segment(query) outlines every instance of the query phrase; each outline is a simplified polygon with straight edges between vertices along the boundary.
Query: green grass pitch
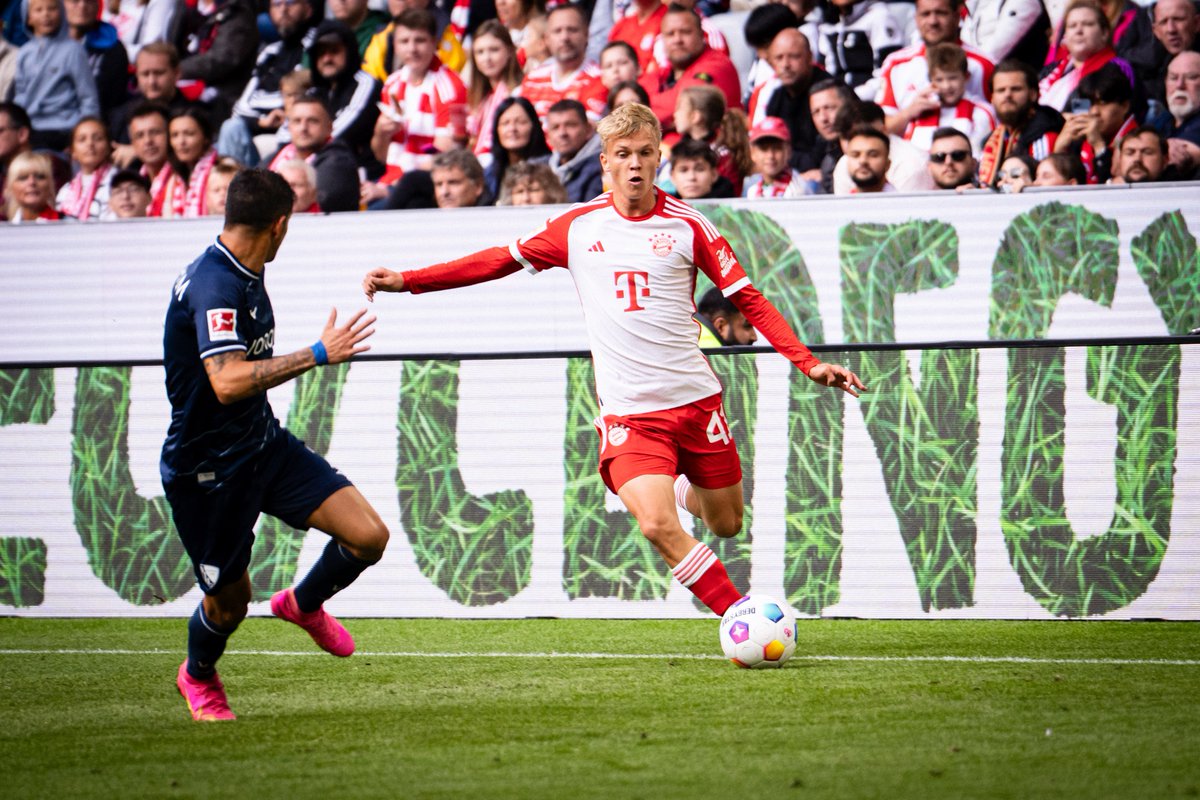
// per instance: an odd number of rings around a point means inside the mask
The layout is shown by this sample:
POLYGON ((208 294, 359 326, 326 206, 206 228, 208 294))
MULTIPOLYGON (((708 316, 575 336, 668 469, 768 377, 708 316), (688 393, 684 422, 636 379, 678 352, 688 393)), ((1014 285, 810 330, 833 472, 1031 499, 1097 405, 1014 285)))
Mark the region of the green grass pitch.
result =
POLYGON ((193 724, 173 682, 184 644, 185 620, 44 620, 3 618, 0 625, 0 794, 6 798, 152 797, 157 798, 700 798, 1164 798, 1200 796, 1200 627, 1186 623, 801 620, 798 656, 780 671, 741 671, 719 658, 716 621, 450 620, 348 620, 360 651, 345 661, 319 653, 300 630, 271 619, 247 620, 220 666, 238 721, 220 724, 193 724))

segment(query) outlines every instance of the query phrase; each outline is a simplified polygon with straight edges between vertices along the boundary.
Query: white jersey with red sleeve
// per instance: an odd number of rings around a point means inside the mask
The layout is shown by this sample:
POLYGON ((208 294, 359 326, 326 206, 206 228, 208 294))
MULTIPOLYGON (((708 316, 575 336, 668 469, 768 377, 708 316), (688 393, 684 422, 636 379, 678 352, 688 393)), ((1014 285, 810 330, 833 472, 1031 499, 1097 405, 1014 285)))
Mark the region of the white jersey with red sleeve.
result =
POLYGON ((410 71, 407 66, 390 74, 383 87, 381 100, 385 107, 391 108, 393 98, 400 110, 401 124, 388 146, 386 163, 387 169, 381 183, 392 183, 404 172, 416 168, 417 156, 430 151, 437 136, 454 136, 452 109, 456 106, 466 107, 467 99, 465 86, 458 75, 434 58, 430 69, 419 83, 413 84, 409 82, 410 71))
MULTIPOLYGON (((892 53, 884 61, 880 69, 880 86, 875 102, 882 107, 886 114, 892 115, 911 104, 916 95, 930 84, 925 43, 920 43, 892 53)), ((967 57, 968 75, 965 92, 967 97, 985 100, 991 100, 991 78, 994 68, 992 61, 982 52, 968 45, 961 45, 967 57)))
POLYGON ((586 61, 576 70, 565 76, 559 77, 557 62, 551 60, 526 75, 517 93, 526 98, 534 107, 540 120, 545 124, 546 116, 550 107, 560 100, 573 99, 583 104, 589 119, 594 123, 603 116, 607 100, 607 91, 602 82, 599 66, 593 61, 586 61))
POLYGON ((727 241, 707 219, 685 203, 658 191, 654 209, 643 217, 629 218, 618 213, 610 192, 572 208, 508 247, 492 247, 452 261, 402 273, 405 289, 413 293, 445 290, 500 278, 524 268, 534 273, 561 266, 570 271, 584 310, 602 413, 622 416, 676 408, 715 394, 722 388, 698 346, 699 323, 693 318, 696 271, 701 269, 780 353, 807 374, 819 362, 795 335, 780 313, 752 284, 727 241))
POLYGON ((697 268, 703 271, 728 297, 753 288, 727 241, 707 219, 687 205, 659 191, 654 210, 644 217, 626 218, 617 211, 608 192, 549 221, 544 228, 510 245, 509 254, 527 269, 535 272, 564 265, 573 276, 584 311, 595 369, 598 396, 603 414, 629 415, 678 407, 717 393, 722 388, 697 344, 694 297, 697 268))

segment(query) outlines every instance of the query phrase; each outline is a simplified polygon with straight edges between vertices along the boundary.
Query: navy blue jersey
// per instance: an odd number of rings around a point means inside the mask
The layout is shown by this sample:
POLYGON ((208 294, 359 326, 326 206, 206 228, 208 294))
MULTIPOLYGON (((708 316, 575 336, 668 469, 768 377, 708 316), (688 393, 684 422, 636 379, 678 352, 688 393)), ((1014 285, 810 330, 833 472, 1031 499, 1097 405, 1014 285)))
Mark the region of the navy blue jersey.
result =
POLYGON ((272 358, 275 332, 272 308, 261 276, 243 266, 218 238, 175 282, 165 320, 164 353, 167 392, 172 408, 171 422, 162 451, 160 469, 164 485, 184 477, 206 485, 218 485, 243 468, 281 432, 265 392, 224 406, 217 399, 202 360, 224 352, 243 351, 250 361, 272 358))

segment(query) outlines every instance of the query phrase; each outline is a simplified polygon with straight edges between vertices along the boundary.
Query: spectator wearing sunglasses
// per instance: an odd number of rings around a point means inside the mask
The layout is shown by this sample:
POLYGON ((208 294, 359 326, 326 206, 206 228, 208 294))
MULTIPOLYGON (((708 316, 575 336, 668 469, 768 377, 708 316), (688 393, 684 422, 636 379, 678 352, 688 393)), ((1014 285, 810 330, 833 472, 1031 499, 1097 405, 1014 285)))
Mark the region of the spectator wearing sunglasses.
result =
POLYGON ((941 127, 934 132, 929 154, 928 170, 937 190, 956 190, 960 188, 977 186, 976 176, 977 162, 972 154, 971 143, 966 134, 952 127, 941 127))
POLYGON ((1019 193, 1034 182, 1038 162, 1026 153, 1015 153, 1006 158, 999 170, 996 177, 996 189, 1002 193, 1019 193))

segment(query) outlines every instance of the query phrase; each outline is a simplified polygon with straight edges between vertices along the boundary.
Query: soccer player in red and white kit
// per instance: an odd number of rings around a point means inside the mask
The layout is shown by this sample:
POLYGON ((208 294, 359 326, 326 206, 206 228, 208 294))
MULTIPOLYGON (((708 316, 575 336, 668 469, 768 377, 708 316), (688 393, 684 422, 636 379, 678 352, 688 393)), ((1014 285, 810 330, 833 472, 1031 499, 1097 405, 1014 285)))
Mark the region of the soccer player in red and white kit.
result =
POLYGON ((379 291, 420 293, 475 284, 509 275, 523 268, 537 272, 565 264, 575 281, 586 318, 601 410, 600 472, 608 488, 617 493, 678 580, 719 616, 742 596, 711 549, 688 534, 680 524, 676 504, 701 517, 713 533, 727 538, 740 532, 743 515, 742 475, 737 451, 724 416, 720 384, 698 346, 693 295, 697 268, 703 271, 776 348, 814 381, 855 395, 865 387, 856 375, 845 367, 820 362, 797 338, 777 310, 754 288, 728 243, 703 215, 653 186, 660 159, 661 127, 654 113, 643 105, 627 103, 597 125, 602 142, 601 162, 613 189, 550 220, 541 229, 506 247, 493 247, 450 262, 402 273, 378 267, 365 276, 362 287, 370 300, 379 291))

